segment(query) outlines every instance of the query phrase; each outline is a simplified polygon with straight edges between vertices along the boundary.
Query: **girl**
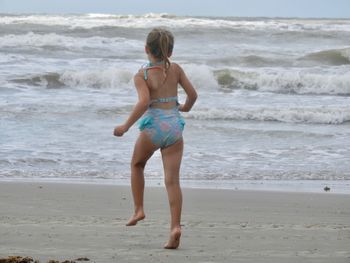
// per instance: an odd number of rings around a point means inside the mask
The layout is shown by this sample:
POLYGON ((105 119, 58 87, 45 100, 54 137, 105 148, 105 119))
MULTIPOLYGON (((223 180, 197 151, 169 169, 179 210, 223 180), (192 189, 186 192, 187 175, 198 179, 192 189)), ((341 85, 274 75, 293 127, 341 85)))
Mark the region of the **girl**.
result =
POLYGON ((182 194, 179 181, 179 173, 183 150, 183 144, 182 133, 185 123, 179 112, 186 112, 190 111, 197 98, 197 93, 181 67, 177 64, 170 62, 169 57, 171 57, 174 45, 174 38, 171 32, 167 30, 159 28, 155 28, 148 34, 145 51, 148 56, 149 63, 141 69, 134 77, 134 81, 138 94, 138 101, 126 122, 114 129, 114 136, 121 136, 143 115, 144 115, 139 124, 140 134, 136 142, 131 162, 131 186, 133 195, 135 212, 126 225, 131 226, 136 225, 138 221, 144 219, 145 215, 143 205, 144 183, 144 168, 148 160, 156 150, 160 149, 163 163, 166 189, 168 194, 171 216, 171 221, 170 238, 163 248, 175 249, 179 246, 181 233, 181 224, 180 226, 182 203, 182 194), (187 95, 186 100, 184 104, 179 104, 177 98, 177 92, 178 85, 179 83, 187 95))

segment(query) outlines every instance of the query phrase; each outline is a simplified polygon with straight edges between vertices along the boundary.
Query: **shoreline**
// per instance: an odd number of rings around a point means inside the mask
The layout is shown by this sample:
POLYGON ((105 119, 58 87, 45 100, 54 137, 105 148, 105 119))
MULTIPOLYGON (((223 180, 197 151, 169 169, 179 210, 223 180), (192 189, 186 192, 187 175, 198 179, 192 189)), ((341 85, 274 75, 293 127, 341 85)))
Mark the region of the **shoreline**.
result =
MULTIPOLYGON (((314 193, 339 194, 350 195, 350 180, 281 180, 215 180, 191 180, 181 179, 181 187, 183 188, 209 190, 223 190, 246 191, 256 191, 289 193, 314 193), (324 188, 329 186, 330 190, 326 192, 324 188)), ((39 183, 76 184, 99 185, 126 186, 130 186, 130 179, 104 179, 60 178, 62 179, 54 178, 0 178, 0 183, 4 182, 25 183, 39 183)), ((165 187, 162 179, 150 179, 145 176, 145 187, 165 187)))
POLYGON ((350 196, 309 193, 289 193, 258 191, 209 190, 183 188, 184 203, 182 220, 183 233, 179 250, 171 251, 162 248, 168 237, 169 231, 169 210, 166 190, 159 187, 145 187, 145 205, 146 219, 133 227, 126 227, 125 224, 133 209, 131 192, 129 186, 53 183, 38 183, 0 182, 0 258, 12 255, 30 256, 43 262, 50 259, 61 260, 72 260, 79 257, 86 257, 95 263, 126 262, 250 262, 272 263, 287 262, 347 263, 350 258, 348 247, 350 243, 350 196))

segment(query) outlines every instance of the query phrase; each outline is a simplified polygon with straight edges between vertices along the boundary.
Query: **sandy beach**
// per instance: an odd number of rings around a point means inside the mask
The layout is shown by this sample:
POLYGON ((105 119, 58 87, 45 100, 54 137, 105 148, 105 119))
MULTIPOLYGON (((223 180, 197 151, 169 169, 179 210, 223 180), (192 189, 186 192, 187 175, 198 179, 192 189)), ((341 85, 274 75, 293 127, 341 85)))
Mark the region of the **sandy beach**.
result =
POLYGON ((132 211, 132 199, 129 187, 125 186, 57 183, 34 183, 0 182, 0 258, 15 255, 31 256, 44 262, 49 259, 63 260, 87 257, 93 262, 270 262, 333 262, 350 263, 350 195, 344 195, 328 193, 294 193, 280 192, 225 190, 183 189, 184 200, 183 215, 183 235, 179 250, 166 250, 162 247, 168 237, 169 225, 169 213, 165 188, 156 188, 146 187, 145 196, 146 219, 133 228, 124 226, 132 211))

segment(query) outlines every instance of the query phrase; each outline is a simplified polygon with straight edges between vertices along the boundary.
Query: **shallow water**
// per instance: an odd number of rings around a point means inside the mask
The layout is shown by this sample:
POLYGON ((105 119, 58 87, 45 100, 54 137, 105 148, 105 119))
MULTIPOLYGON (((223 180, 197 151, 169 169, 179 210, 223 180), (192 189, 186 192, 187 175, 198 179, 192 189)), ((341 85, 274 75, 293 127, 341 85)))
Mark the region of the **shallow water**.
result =
MULTIPOLYGON (((128 180, 131 152, 138 132, 135 126, 122 139, 111 136, 114 126, 124 121, 136 100, 136 93, 133 87, 132 76, 146 60, 143 50, 145 36, 152 27, 163 25, 170 27, 176 39, 173 61, 180 63, 199 92, 199 99, 192 112, 183 114, 186 120, 185 137, 186 144, 182 169, 183 182, 211 185, 214 181, 223 187, 237 180, 275 180, 279 181, 300 180, 326 180, 343 182, 350 179, 350 45, 350 20, 344 20, 183 17, 164 15, 123 16, 98 14, 76 15, 4 15, 0 15, 0 145, 0 178, 19 178, 88 179, 128 180)), ((146 169, 147 178, 158 182, 162 177, 161 155, 157 152, 146 169)), ((184 93, 180 90, 180 99, 184 101, 184 93)))

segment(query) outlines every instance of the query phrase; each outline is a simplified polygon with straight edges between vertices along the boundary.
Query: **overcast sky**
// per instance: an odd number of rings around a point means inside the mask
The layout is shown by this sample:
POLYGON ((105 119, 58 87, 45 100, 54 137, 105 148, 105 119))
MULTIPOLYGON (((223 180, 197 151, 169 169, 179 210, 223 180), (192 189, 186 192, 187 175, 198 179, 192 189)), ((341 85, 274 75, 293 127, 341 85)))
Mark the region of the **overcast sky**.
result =
POLYGON ((202 15, 217 16, 253 16, 284 17, 320 17, 343 18, 350 18, 350 0, 0 0, 0 13, 102 13, 125 14, 164 13, 179 15, 183 15, 198 16, 202 15))

